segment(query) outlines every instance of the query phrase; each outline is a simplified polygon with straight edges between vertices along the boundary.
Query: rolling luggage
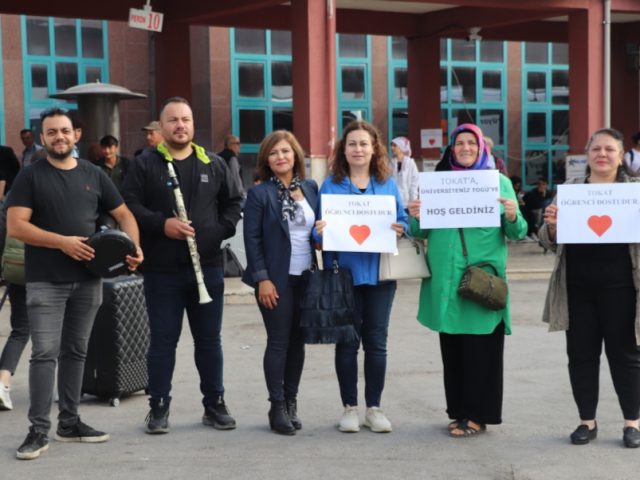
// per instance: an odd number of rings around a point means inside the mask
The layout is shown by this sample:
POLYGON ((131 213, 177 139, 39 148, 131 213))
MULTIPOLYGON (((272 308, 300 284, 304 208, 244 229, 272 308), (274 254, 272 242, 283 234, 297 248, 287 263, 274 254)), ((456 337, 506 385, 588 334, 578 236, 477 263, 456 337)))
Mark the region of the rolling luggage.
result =
POLYGON ((111 406, 118 406, 121 397, 147 388, 148 384, 147 362, 146 357, 149 344, 149 333, 148 318, 143 288, 143 278, 139 276, 122 276, 103 280, 103 302, 97 313, 89 343, 83 381, 82 392, 110 399, 111 406))

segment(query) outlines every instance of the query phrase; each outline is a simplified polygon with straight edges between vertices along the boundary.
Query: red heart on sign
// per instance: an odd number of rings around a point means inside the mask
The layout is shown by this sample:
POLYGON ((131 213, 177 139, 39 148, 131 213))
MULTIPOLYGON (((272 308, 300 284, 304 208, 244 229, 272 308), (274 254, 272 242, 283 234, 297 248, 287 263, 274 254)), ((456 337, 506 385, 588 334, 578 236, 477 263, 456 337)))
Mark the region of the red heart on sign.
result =
POLYGON ((371 232, 369 227, 366 225, 352 225, 349 230, 350 235, 353 237, 356 242, 360 245, 368 238, 371 232))
POLYGON ((431 138, 430 138, 428 142, 429 142, 430 145, 434 145, 435 143, 435 139, 431 138))
POLYGON ((602 236, 612 225, 612 219, 607 215, 600 216, 594 215, 588 218, 588 225, 598 236, 602 236))

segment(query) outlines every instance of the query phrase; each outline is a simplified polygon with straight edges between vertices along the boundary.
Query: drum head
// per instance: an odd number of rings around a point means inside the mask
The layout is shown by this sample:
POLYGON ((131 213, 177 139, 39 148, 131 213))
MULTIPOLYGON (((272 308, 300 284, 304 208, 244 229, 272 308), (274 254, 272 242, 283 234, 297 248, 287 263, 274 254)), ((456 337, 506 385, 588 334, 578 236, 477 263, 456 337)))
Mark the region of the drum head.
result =
POLYGON ((108 229, 96 233, 87 240, 87 244, 94 248, 95 252, 95 256, 93 260, 86 262, 87 268, 95 275, 100 277, 109 278, 128 273, 128 268, 125 258, 128 255, 135 255, 136 251, 135 245, 125 232, 108 229))

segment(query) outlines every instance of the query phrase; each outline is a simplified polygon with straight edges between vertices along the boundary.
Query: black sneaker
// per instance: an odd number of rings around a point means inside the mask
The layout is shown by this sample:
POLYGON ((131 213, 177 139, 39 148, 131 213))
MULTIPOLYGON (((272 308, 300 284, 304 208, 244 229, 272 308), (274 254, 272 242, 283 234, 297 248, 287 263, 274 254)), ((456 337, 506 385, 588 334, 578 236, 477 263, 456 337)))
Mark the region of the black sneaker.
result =
POLYGON ((204 425, 211 426, 220 430, 228 430, 236 428, 236 421, 231 415, 222 397, 218 397, 213 405, 205 407, 205 411, 202 420, 204 425))
POLYGON ((570 436, 571 443, 575 445, 584 445, 597 438, 598 429, 596 424, 593 429, 589 429, 588 425, 580 424, 576 429, 570 436))
POLYGON ((152 405, 150 410, 145 420, 146 422, 146 433, 153 434, 163 434, 169 432, 169 424, 168 420, 169 414, 169 403, 159 403, 161 404, 152 405))
POLYGON ((25 441, 21 444, 16 453, 16 459, 28 460, 38 458, 42 452, 46 451, 49 447, 49 442, 48 437, 45 433, 37 432, 31 427, 25 441))
POLYGON ((79 420, 76 424, 65 427, 59 424, 56 433, 55 440, 63 442, 101 443, 106 442, 109 438, 109 434, 96 430, 79 420))

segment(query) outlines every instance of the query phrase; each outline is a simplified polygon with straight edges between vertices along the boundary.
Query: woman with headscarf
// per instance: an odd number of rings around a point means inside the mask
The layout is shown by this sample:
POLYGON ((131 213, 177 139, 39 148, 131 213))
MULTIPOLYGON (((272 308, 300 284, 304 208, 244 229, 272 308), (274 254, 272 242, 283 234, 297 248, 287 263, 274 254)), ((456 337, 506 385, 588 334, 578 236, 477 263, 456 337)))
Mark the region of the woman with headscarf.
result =
MULTIPOLYGON (((418 315, 419 322, 439 334, 444 374, 444 383, 448 417, 452 420, 447 427, 452 437, 467 437, 483 432, 488 424, 500 424, 502 420, 503 366, 504 335, 511 333, 509 302, 503 310, 494 311, 459 296, 457 290, 466 266, 486 262, 494 266, 499 277, 505 278, 507 258, 506 238, 518 240, 526 236, 527 224, 522 215, 510 180, 505 175, 499 174, 501 223, 500 227, 469 228, 459 229, 453 228, 422 230, 419 226, 420 201, 429 203, 428 196, 410 203, 411 227, 414 236, 428 239, 427 261, 433 276, 422 281, 418 315), (463 253, 462 234, 467 248, 468 262, 463 253)), ((464 172, 488 169, 488 154, 481 130, 473 124, 461 124, 452 133, 448 170, 464 172)))
POLYGON ((403 203, 406 207, 410 201, 418 198, 418 169, 414 161, 411 157, 412 152, 410 142, 406 137, 395 137, 391 143, 391 148, 393 156, 390 162, 392 175, 395 179, 399 189, 403 203))

